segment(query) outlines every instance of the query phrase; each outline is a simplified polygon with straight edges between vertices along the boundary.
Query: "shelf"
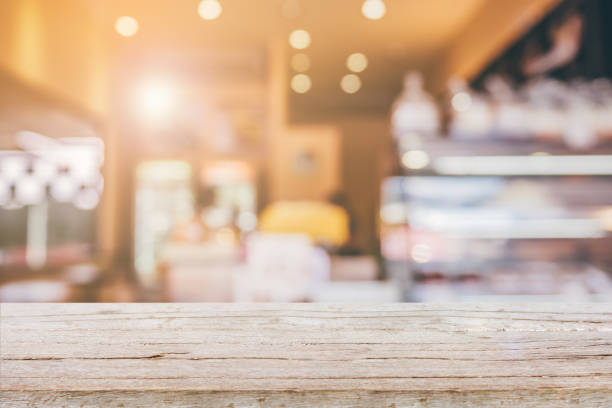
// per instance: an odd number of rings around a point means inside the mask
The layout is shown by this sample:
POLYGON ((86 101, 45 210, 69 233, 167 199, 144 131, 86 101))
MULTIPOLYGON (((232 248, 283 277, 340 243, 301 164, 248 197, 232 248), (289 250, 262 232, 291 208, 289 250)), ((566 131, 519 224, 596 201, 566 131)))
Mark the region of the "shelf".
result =
POLYGON ((491 155, 523 155, 546 154, 554 156, 561 155, 577 155, 581 156, 602 155, 612 155, 612 142, 605 142, 588 149, 578 150, 569 148, 560 141, 541 141, 530 139, 460 139, 438 138, 437 139, 423 140, 420 148, 435 156, 468 156, 491 155))
POLYGON ((582 175, 605 176, 612 175, 612 155, 574 155, 554 156, 542 155, 520 156, 514 155, 502 156, 492 155, 490 156, 447 156, 437 157, 432 160, 432 166, 435 173, 443 175, 480 176, 563 176, 582 175))
POLYGON ((606 236, 606 232, 602 227, 601 223, 594 219, 534 219, 530 220, 522 219, 477 220, 467 218, 462 222, 450 221, 438 226, 430 226, 422 231, 442 234, 450 238, 467 239, 567 239, 602 238, 606 236))
POLYGON ((592 149, 583 151, 571 150, 561 144, 519 140, 448 140, 439 139, 424 141, 418 149, 426 152, 428 165, 419 170, 406 170, 406 174, 457 176, 563 176, 582 175, 605 176, 612 175, 612 144, 607 143, 592 149))

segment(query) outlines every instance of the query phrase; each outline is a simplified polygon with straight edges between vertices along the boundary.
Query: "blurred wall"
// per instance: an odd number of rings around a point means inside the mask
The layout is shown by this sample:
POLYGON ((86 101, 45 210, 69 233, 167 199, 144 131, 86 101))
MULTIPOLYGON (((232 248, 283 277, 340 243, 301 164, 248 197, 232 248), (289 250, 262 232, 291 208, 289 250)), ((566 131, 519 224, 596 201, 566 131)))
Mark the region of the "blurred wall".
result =
POLYGON ((387 115, 374 115, 350 114, 310 125, 303 123, 293 123, 288 121, 289 96, 288 81, 287 51, 284 42, 270 43, 269 52, 269 82, 268 117, 269 123, 267 136, 268 152, 275 159, 267 161, 268 188, 267 201, 272 202, 281 199, 295 199, 328 200, 333 193, 342 193, 357 233, 355 244, 362 250, 372 253, 378 250, 377 237, 377 219, 380 191, 380 183, 385 174, 385 154, 391 142, 387 115), (287 167, 292 165, 287 154, 301 144, 306 147, 311 143, 321 143, 321 152, 327 161, 323 175, 316 180, 300 180, 300 175, 293 173, 287 173, 287 167))
POLYGON ((388 117, 383 115, 377 116, 363 116, 342 118, 337 124, 341 132, 342 148, 342 191, 346 194, 348 210, 351 214, 356 231, 355 244, 361 249, 374 254, 378 249, 378 240, 377 223, 380 194, 380 187, 383 177, 387 176, 385 154, 391 143, 391 137, 388 117))
POLYGON ((0 5, 0 66, 24 80, 80 105, 99 115, 106 115, 108 108, 108 92, 110 61, 110 47, 83 3, 70 0, 1 0, 0 5))
POLYGON ((273 171, 271 175, 271 187, 273 200, 326 200, 341 187, 341 166, 340 133, 337 127, 326 125, 301 125, 287 128, 284 133, 276 142, 273 159, 273 171))

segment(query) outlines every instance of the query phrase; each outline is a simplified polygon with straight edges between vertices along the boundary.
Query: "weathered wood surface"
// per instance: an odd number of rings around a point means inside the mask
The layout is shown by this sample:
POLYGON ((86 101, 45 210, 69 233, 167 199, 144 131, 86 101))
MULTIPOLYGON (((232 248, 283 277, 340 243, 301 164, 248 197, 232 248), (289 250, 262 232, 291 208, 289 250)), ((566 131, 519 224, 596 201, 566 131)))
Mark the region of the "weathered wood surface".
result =
POLYGON ((386 305, 254 304, 1 304, 1 328, 0 405, 8 407, 121 407, 317 407, 365 407, 556 406, 612 407, 612 304, 564 305, 466 305, 390 304, 386 305))

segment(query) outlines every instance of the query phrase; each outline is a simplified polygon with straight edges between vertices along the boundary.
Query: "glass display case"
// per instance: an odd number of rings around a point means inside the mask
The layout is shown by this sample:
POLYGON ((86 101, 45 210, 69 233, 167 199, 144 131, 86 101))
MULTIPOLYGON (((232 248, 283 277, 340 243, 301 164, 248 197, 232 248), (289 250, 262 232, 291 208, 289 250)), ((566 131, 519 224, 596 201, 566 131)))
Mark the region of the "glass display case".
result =
POLYGON ((604 149, 588 154, 573 155, 560 146, 513 145, 481 142, 475 143, 438 140, 424 144, 422 152, 428 163, 419 170, 408 169, 404 175, 387 178, 383 183, 380 216, 381 248, 388 274, 401 283, 404 301, 501 300, 516 299, 574 301, 611 299, 612 295, 612 224, 612 156, 604 149))
POLYGON ((104 143, 98 137, 81 137, 53 138, 32 132, 21 131, 14 136, 16 148, 9 150, 0 149, 0 224, 2 228, 0 235, 0 270, 8 274, 12 271, 35 271, 44 268, 60 267, 74 263, 87 261, 95 256, 97 225, 97 209, 103 190, 104 181, 101 170, 104 159, 104 143), (45 146, 41 148, 32 147, 38 145, 45 146))

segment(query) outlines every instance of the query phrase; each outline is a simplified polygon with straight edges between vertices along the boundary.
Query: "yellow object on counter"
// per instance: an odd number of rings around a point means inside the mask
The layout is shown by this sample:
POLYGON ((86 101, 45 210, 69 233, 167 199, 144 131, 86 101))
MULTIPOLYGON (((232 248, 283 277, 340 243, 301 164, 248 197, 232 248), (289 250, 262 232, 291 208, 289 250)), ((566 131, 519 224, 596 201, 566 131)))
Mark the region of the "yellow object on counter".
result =
POLYGON ((269 233, 299 233, 307 235, 317 244, 330 244, 336 246, 340 246, 348 241, 349 235, 349 220, 347 212, 341 207, 324 202, 308 201, 282 201, 270 205, 260 215, 259 231, 269 233))

